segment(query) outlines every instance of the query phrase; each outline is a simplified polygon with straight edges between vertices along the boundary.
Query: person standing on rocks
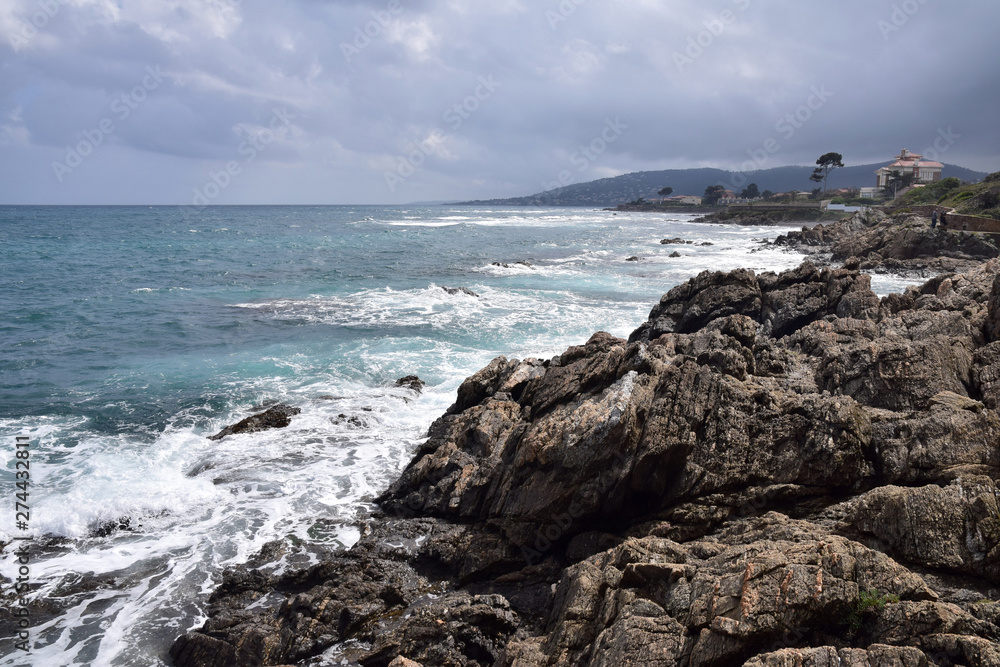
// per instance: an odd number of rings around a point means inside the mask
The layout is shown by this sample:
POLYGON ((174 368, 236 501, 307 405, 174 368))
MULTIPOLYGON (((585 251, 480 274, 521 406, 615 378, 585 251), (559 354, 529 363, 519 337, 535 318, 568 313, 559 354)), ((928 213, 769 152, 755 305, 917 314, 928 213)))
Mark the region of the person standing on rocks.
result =
POLYGON ((937 210, 932 211, 931 222, 931 229, 933 229, 937 226, 938 220, 938 214, 937 210))
POLYGON ((943 229, 944 227, 945 229, 947 222, 946 215, 946 211, 942 211, 940 217, 940 223, 943 229))

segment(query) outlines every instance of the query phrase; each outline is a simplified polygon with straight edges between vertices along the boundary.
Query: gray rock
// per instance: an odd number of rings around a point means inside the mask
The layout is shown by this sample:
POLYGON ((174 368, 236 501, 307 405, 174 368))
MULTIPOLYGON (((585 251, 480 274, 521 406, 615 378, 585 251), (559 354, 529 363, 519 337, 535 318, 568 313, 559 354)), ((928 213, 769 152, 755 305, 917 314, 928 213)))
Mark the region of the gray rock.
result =
MULTIPOLYGON (((996 340, 1000 260, 879 300, 858 270, 821 268, 809 263, 784 273, 706 272, 667 293, 627 341, 602 332, 548 361, 498 358, 461 384, 454 404, 435 423, 407 468, 378 500, 384 512, 365 524, 359 544, 309 569, 273 576, 243 565, 226 572, 202 627, 179 638, 170 651, 176 665, 284 664, 308 659, 347 639, 361 665, 411 664, 534 666, 572 665, 787 666, 1000 665, 1000 587, 1000 414, 1000 340, 996 340)), ((827 230, 803 230, 800 238, 824 243, 827 230)))
POLYGON ((300 413, 302 409, 281 404, 270 408, 263 412, 248 417, 233 425, 227 426, 214 435, 209 436, 209 440, 219 440, 229 435, 244 433, 251 433, 269 429, 287 427, 291 422, 291 417, 300 413))

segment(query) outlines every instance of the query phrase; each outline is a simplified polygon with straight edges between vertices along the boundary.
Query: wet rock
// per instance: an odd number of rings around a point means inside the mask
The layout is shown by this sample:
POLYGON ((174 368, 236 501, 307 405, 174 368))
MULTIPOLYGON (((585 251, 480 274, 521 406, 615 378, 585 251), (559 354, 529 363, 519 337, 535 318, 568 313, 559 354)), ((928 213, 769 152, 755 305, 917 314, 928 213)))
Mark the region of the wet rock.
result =
POLYGON ((270 408, 265 411, 246 418, 234 425, 227 426, 213 436, 209 436, 209 440, 219 440, 229 435, 245 433, 251 433, 269 429, 287 427, 291 422, 291 417, 300 413, 302 409, 281 404, 270 408))
POLYGON ((141 528, 141 523, 134 526, 132 517, 128 516, 123 516, 118 518, 102 522, 91 529, 91 535, 95 537, 107 537, 115 533, 123 531, 130 532, 137 528, 141 528))
POLYGON ((513 266, 524 266, 530 268, 535 268, 529 261, 521 260, 514 263, 514 265, 509 264, 496 261, 492 262, 492 265, 505 268, 513 268, 513 266))
POLYGON ((673 244, 692 244, 693 242, 678 237, 671 239, 664 239, 659 242, 664 245, 673 244))
POLYGON ((360 416, 354 415, 349 416, 341 412, 337 417, 332 419, 331 422, 335 425, 349 425, 358 428, 364 428, 368 426, 367 422, 362 418, 360 416))
POLYGON ((642 258, 641 258, 637 256, 631 256, 626 259, 626 261, 631 262, 636 262, 641 261, 642 258))
POLYGON ((420 394, 426 385, 427 384, 416 375, 408 375, 400 378, 395 381, 396 386, 400 386, 409 388, 420 394))
POLYGON ((451 287, 442 286, 442 289, 451 295, 455 295, 462 294, 478 298, 481 296, 468 288, 464 287, 451 288, 451 287))
POLYGON ((683 256, 679 253, 679 252, 675 251, 668 256, 672 258, 678 258, 683 256))

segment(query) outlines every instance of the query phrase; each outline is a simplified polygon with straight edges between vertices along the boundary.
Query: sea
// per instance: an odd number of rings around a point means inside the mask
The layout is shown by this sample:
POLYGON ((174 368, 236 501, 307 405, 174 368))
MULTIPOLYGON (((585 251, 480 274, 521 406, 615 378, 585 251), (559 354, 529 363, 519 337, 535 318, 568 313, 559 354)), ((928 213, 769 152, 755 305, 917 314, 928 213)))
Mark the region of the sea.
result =
MULTIPOLYGON (((359 540, 359 523, 426 437, 427 427, 453 403, 460 382, 498 356, 549 358, 603 330, 624 338, 642 322, 665 291, 702 271, 740 268, 777 271, 798 266, 804 256, 763 244, 787 229, 696 223, 693 215, 614 212, 582 208, 431 206, 223 207, 0 207, 0 573, 8 632, 0 640, 0 665, 166 665, 172 640, 203 623, 208 599, 226 567, 246 562, 270 542, 282 545, 273 573, 309 565, 359 540), (287 428, 209 440, 220 429, 278 402, 301 408, 287 428), (421 393, 395 381, 411 374, 427 383, 421 393), (19 581, 32 603, 27 619, 15 592, 19 581), (660 244, 667 237, 691 243, 660 244)), ((885 274, 872 280, 881 295, 921 280, 885 274)))

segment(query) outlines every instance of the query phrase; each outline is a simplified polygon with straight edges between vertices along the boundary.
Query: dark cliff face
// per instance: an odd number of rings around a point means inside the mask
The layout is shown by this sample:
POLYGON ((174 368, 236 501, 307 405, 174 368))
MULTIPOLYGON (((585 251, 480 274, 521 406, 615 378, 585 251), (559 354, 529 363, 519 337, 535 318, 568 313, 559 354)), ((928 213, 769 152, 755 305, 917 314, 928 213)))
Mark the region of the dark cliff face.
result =
POLYGON ((1000 665, 1000 570, 1000 414, 1000 263, 999 259, 880 300, 869 288, 869 277, 849 269, 821 269, 808 263, 785 273, 707 272, 667 293, 627 341, 603 333, 549 361, 497 359, 462 384, 455 404, 431 426, 429 439, 379 501, 386 515, 374 518, 358 546, 308 570, 274 577, 241 567, 226 574, 204 628, 181 637, 171 651, 177 665, 278 664, 304 660, 333 646, 337 656, 362 665, 698 665, 1000 665))

